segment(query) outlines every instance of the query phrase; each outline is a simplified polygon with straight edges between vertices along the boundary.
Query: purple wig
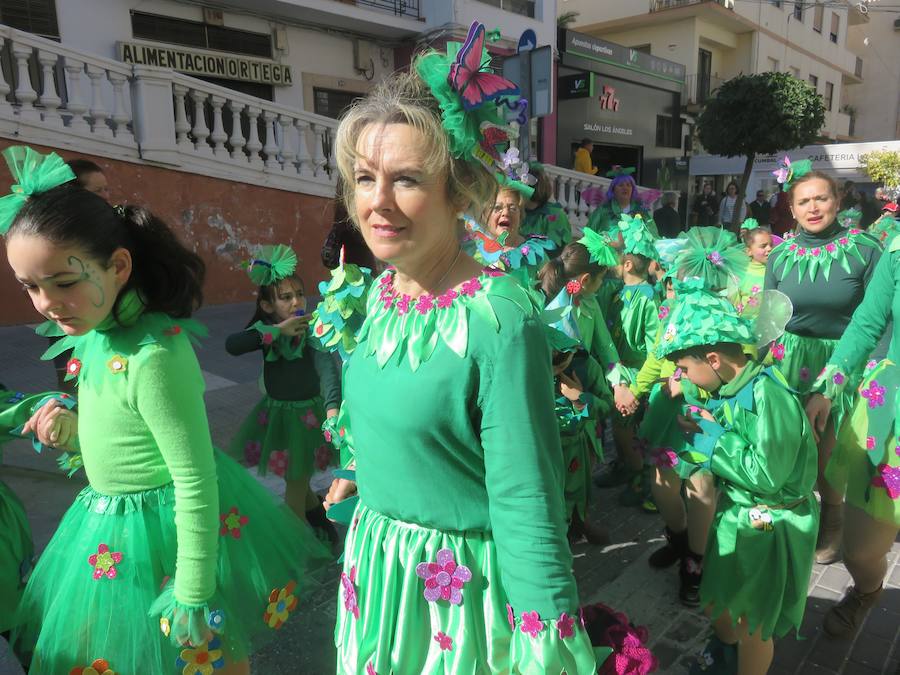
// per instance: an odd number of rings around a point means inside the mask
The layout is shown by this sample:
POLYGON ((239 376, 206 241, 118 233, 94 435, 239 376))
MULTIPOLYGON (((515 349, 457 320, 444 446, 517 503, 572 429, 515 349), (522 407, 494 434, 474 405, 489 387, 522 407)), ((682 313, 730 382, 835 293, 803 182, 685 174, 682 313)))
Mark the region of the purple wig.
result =
POLYGON ((632 192, 631 201, 638 201, 638 189, 634 178, 629 174, 620 174, 613 178, 605 195, 606 201, 611 203, 614 199, 614 190, 619 184, 627 182, 631 184, 632 188, 632 192))

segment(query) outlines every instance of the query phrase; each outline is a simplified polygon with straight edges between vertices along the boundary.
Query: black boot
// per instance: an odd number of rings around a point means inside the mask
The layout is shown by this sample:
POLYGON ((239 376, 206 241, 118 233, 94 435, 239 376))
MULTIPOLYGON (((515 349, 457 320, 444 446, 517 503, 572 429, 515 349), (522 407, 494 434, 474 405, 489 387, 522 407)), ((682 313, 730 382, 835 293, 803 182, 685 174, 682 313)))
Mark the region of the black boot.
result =
POLYGON ((666 544, 657 550, 649 556, 648 562, 651 567, 658 569, 662 569, 670 567, 676 563, 686 554, 688 538, 686 529, 678 533, 673 532, 666 526, 665 531, 666 544))
POLYGON ((679 598, 683 605, 693 608, 700 606, 700 597, 699 592, 702 576, 703 555, 696 554, 688 549, 685 554, 681 559, 680 576, 679 598))

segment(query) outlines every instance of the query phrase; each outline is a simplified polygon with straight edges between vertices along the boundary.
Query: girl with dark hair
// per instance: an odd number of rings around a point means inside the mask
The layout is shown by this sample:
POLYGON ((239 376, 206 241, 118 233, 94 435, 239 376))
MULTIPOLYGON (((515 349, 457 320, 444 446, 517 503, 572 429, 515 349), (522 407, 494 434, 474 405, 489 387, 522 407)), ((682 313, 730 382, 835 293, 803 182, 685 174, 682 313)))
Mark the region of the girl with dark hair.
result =
POLYGON ((249 414, 231 444, 230 453, 233 457, 244 459, 251 465, 258 464, 258 473, 264 476, 269 469, 286 479, 285 501, 298 517, 306 519, 335 539, 337 534, 325 517, 324 507, 308 487, 315 463, 320 469, 328 468, 330 453, 322 435, 321 426, 325 418, 336 416, 341 402, 340 375, 332 355, 313 348, 307 338, 310 318, 302 282, 296 274, 297 257, 288 246, 266 246, 250 261, 248 270, 251 280, 258 284, 256 310, 246 330, 230 335, 226 341, 226 351, 235 356, 261 350, 264 357, 265 395, 249 414))
POLYGON ((56 322, 66 334, 47 354, 73 348, 68 373, 77 378, 79 398, 78 439, 89 483, 64 516, 29 580, 12 637, 14 647, 31 661, 31 674, 54 674, 87 668, 134 673, 165 673, 207 662, 229 674, 249 672, 247 657, 280 626, 297 604, 297 582, 308 577, 309 566, 329 556, 307 527, 279 508, 272 496, 232 460, 213 452, 203 399, 204 381, 191 342, 203 329, 189 318, 200 302, 205 266, 158 217, 139 207, 115 207, 71 182, 74 176, 57 155, 44 156, 19 146, 3 152, 18 183, 0 207, 0 232, 6 231, 8 262, 38 311, 56 322))

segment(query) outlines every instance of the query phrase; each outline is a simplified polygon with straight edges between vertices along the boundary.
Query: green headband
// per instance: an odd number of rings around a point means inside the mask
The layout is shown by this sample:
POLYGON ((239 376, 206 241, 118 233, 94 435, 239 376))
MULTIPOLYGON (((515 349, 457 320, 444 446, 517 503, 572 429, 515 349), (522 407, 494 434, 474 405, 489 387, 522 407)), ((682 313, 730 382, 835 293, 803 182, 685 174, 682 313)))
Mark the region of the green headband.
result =
POLYGON ((606 173, 606 177, 610 178, 614 178, 625 175, 633 175, 636 171, 636 167, 623 167, 619 165, 614 165, 611 170, 606 173))
POLYGON ((4 150, 2 154, 16 183, 11 186, 11 193, 0 199, 0 235, 6 235, 17 214, 31 196, 44 192, 75 179, 75 174, 59 155, 53 153, 44 156, 28 146, 13 146, 4 150))
POLYGON ((281 244, 272 246, 265 246, 252 258, 243 264, 252 282, 259 286, 268 286, 294 274, 297 266, 297 258, 295 252, 289 247, 281 244))

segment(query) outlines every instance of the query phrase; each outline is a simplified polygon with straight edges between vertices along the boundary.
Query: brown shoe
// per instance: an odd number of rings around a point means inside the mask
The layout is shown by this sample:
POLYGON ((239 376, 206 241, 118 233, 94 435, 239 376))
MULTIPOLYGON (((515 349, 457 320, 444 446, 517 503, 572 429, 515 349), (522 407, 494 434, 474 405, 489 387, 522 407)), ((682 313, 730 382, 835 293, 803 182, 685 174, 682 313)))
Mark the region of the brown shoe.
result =
POLYGON ((838 561, 841 557, 841 544, 843 528, 843 505, 831 505, 822 503, 817 543, 815 554, 815 561, 820 564, 827 565, 838 561))
POLYGON ((848 639, 853 637, 864 620, 869 611, 877 602, 883 590, 883 586, 867 594, 860 593, 854 585, 847 592, 840 602, 829 609, 824 618, 823 627, 826 634, 833 638, 843 638, 848 639))

